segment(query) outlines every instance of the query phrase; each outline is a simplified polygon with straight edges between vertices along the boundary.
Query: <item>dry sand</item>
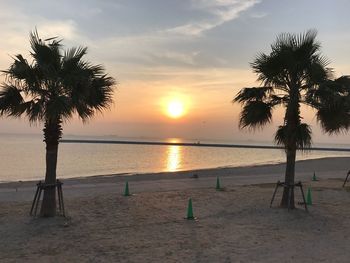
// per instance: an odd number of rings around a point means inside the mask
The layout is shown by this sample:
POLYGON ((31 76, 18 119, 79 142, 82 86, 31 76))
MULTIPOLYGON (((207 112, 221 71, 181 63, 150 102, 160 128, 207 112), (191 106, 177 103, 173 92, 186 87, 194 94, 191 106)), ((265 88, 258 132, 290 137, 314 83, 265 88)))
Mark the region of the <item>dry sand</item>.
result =
MULTIPOLYGON (((68 218, 59 217, 50 219, 32 218, 28 215, 34 191, 31 183, 21 183, 1 184, 0 189, 0 261, 5 262, 349 262, 350 230, 348 226, 350 219, 350 187, 342 188, 342 181, 346 174, 350 158, 325 158, 327 159, 305 161, 298 163, 298 167, 305 167, 305 174, 298 172, 298 177, 303 180, 305 186, 312 186, 313 204, 306 213, 301 206, 290 212, 284 209, 277 208, 278 201, 272 209, 268 207, 273 192, 274 182, 284 177, 280 174, 284 165, 275 165, 256 167, 216 169, 167 175, 145 175, 130 179, 131 191, 138 193, 128 197, 122 196, 123 178, 119 176, 113 176, 75 180, 67 180, 64 190, 66 207, 68 218), (196 221, 185 220, 188 198, 192 197, 196 221), (222 175, 222 183, 225 187, 225 191, 214 191, 216 175, 222 175), (312 168, 316 169, 321 181, 311 182, 312 168), (200 179, 188 178, 196 172, 200 179), (259 181, 264 178, 266 184, 259 181)), ((301 201, 301 196, 297 193, 296 200, 301 201)), ((280 193, 276 199, 280 200, 280 193)))

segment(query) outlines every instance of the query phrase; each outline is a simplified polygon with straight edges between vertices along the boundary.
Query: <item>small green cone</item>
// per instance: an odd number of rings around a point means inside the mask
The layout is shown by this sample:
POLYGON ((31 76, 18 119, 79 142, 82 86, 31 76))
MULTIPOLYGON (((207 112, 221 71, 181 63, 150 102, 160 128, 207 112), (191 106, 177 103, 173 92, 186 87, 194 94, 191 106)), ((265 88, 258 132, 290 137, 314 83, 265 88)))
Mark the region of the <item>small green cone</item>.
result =
POLYGON ((308 205, 312 205, 312 198, 311 193, 311 189, 309 186, 307 193, 306 204, 308 205))
POLYGON ((217 177, 216 184, 216 190, 222 190, 220 183, 219 177, 217 177))
POLYGON ((130 196, 129 188, 128 181, 126 181, 124 193, 123 195, 126 196, 130 196))
POLYGON ((316 178, 315 171, 312 178, 312 181, 317 181, 317 176, 316 178))
POLYGON ((188 204, 187 215, 186 219, 190 220, 194 220, 195 219, 193 215, 192 200, 190 197, 188 204))

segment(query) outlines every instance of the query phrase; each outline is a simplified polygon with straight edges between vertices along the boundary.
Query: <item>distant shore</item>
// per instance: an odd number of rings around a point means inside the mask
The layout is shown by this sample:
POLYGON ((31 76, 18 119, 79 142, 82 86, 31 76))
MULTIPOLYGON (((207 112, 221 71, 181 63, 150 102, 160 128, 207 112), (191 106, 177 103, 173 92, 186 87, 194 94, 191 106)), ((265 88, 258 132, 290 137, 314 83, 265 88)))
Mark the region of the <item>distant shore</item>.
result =
MULTIPOLYGON (((99 144, 121 144, 144 145, 153 145, 176 146, 180 146, 203 147, 212 147, 235 148, 259 149, 284 149, 284 147, 271 145, 259 145, 237 144, 230 144, 208 143, 203 143, 199 141, 193 143, 177 142, 172 142, 150 141, 141 141, 119 140, 93 140, 71 139, 63 139, 59 141, 62 143, 76 143, 99 144)), ((350 148, 346 148, 324 147, 311 147, 303 149, 306 151, 331 151, 350 152, 350 148)))

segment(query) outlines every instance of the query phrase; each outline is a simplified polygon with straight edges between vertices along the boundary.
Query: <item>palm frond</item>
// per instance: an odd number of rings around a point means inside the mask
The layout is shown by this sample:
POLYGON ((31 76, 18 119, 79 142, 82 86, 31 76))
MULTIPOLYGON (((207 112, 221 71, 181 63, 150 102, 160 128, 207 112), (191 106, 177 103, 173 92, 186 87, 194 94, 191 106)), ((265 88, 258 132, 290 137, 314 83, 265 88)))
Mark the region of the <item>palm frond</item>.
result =
POLYGON ((272 121, 272 107, 270 104, 260 101, 248 101, 243 107, 243 108, 240 115, 240 120, 239 124, 240 128, 244 128, 248 127, 254 129, 255 129, 263 126, 272 121))
POLYGON ((348 75, 344 75, 340 77, 334 80, 334 81, 338 86, 338 91, 343 93, 344 94, 348 95, 350 92, 350 76, 348 75))
POLYGON ((297 144, 296 144, 298 148, 304 151, 311 147, 312 143, 312 133, 311 128, 308 124, 304 123, 302 123, 298 126, 296 134, 296 140, 297 144))
POLYGON ((68 49, 65 53, 64 58, 63 56, 63 61, 67 61, 74 60, 76 64, 84 55, 88 54, 87 53, 87 47, 78 46, 80 47, 75 47, 68 49))
POLYGON ((336 133, 347 130, 350 126, 350 76, 343 76, 337 79, 324 81, 318 88, 315 88, 307 91, 306 98, 306 103, 313 106, 317 111, 316 116, 318 121, 325 132, 330 133, 336 133))
POLYGON ((291 140, 294 140, 293 146, 295 144, 297 148, 304 151, 309 149, 310 148, 312 143, 312 139, 311 135, 312 135, 311 127, 305 123, 300 123, 296 128, 296 129, 290 132, 287 125, 283 125, 279 126, 274 139, 277 145, 283 145, 286 149, 291 140))
POLYGON ((44 75, 36 68, 29 64, 27 60, 21 55, 16 55, 13 62, 8 70, 3 71, 6 75, 7 79, 12 83, 12 85, 20 87, 24 93, 34 96, 41 94, 45 92, 42 88, 41 82, 44 75))
POLYGON ((62 64, 60 74, 63 78, 64 81, 69 81, 71 78, 74 82, 74 80, 81 77, 82 76, 82 72, 86 69, 85 64, 85 62, 81 61, 82 57, 87 53, 87 48, 85 47, 76 47, 74 48, 68 49, 62 59, 62 64))
POLYGON ((95 78, 92 82, 90 89, 90 93, 88 98, 87 99, 87 104, 91 107, 95 109, 100 112, 104 109, 109 108, 113 101, 113 88, 112 88, 115 83, 114 79, 105 75, 99 78, 95 78))
POLYGON ((54 74, 60 69, 61 61, 61 56, 60 51, 61 47, 60 40, 53 40, 51 43, 47 44, 42 40, 40 38, 36 30, 30 34, 30 42, 32 50, 31 54, 34 59, 36 66, 40 68, 43 73, 50 75, 54 74))
POLYGON ((3 84, 2 88, 0 91, 0 115, 16 116, 20 116, 24 111, 23 105, 22 105, 24 101, 22 96, 21 94, 21 90, 14 86, 13 85, 3 84))
POLYGON ((275 138, 274 139, 277 145, 279 145, 286 146, 288 142, 287 139, 288 139, 286 127, 285 125, 280 125, 282 126, 279 126, 275 134, 275 138))
POLYGON ((258 81, 262 82, 264 86, 272 86, 276 88, 280 88, 286 90, 287 85, 286 81, 286 77, 287 77, 284 64, 286 59, 283 58, 282 55, 277 55, 272 53, 269 55, 263 54, 259 54, 254 61, 250 64, 254 71, 258 76, 258 81))
POLYGON ((262 82, 265 86, 271 86, 288 92, 288 87, 295 85, 299 80, 303 87, 307 87, 318 84, 331 76, 331 70, 327 68, 329 61, 324 57, 320 55, 320 43, 316 39, 317 32, 314 30, 310 30, 302 34, 297 34, 283 33, 278 36, 275 43, 271 45, 271 50, 270 54, 260 53, 251 65, 254 71, 258 76, 258 80, 262 82))
POLYGON ((50 100, 47 104, 45 108, 45 116, 50 116, 50 119, 61 120, 66 120, 72 117, 74 110, 74 106, 72 102, 71 98, 65 95, 59 95, 54 98, 50 100))
POLYGON ((60 123, 70 118, 77 113, 80 118, 85 121, 94 116, 95 112, 101 112, 112 104, 113 96, 113 87, 116 81, 111 77, 105 74, 105 69, 100 64, 94 65, 82 59, 87 52, 87 47, 78 47, 62 52, 61 40, 56 37, 43 40, 39 37, 38 33, 35 29, 30 35, 31 53, 34 62, 30 63, 21 55, 14 56, 14 62, 5 73, 7 82, 0 91, 0 115, 7 115, 18 116, 24 114, 27 116, 30 122, 42 122, 54 124, 60 123))
POLYGON ((18 79, 20 80, 28 78, 28 76, 31 71, 32 70, 30 65, 28 64, 27 60, 23 58, 23 56, 19 54, 14 57, 14 61, 13 63, 8 70, 4 71, 3 71, 8 77, 18 79))
POLYGON ((77 113, 80 118, 83 122, 86 122, 94 116, 94 110, 86 104, 80 103, 82 104, 76 104, 75 107, 77 113))
POLYGON ((348 130, 350 127, 350 103, 348 98, 339 98, 333 102, 329 101, 325 103, 319 105, 316 115, 317 119, 324 131, 331 134, 333 133, 337 133, 348 130))
POLYGON ((270 104, 274 106, 282 104, 288 105, 287 104, 289 100, 289 95, 276 95, 274 94, 270 96, 270 104))
POLYGON ((32 100, 25 103, 26 104, 26 108, 25 112, 29 120, 29 122, 33 123, 42 122, 45 120, 45 109, 46 107, 45 102, 43 99, 39 99, 37 100, 32 100))
POLYGON ((316 52, 321 47, 320 43, 315 41, 317 34, 317 30, 313 29, 310 29, 301 34, 294 35, 295 42, 295 46, 304 47, 309 50, 312 54, 316 52))
POLYGON ((272 93, 273 90, 272 87, 252 87, 250 88, 243 88, 236 96, 233 100, 233 102, 238 102, 243 103, 241 102, 256 101, 261 101, 267 98, 268 95, 272 93))

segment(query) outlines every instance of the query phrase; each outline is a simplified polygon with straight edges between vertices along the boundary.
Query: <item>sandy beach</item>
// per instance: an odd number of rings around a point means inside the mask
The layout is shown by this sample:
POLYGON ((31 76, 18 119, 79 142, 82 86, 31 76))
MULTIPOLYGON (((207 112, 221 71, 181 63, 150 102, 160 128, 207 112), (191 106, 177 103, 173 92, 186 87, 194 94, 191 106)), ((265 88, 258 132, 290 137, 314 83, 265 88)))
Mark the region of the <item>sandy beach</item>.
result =
MULTIPOLYGON (((132 175, 133 176, 110 175, 64 180, 64 197, 68 218, 58 217, 49 219, 33 218, 28 215, 35 190, 35 182, 17 182, 0 184, 0 262, 258 262, 348 262, 350 255, 347 246, 350 239, 350 230, 347 225, 350 218, 350 181, 348 187, 342 188, 342 183, 349 169, 350 158, 343 157, 301 161, 297 163, 296 180, 301 180, 306 188, 312 187, 313 206, 309 206, 309 212, 305 212, 301 206, 291 212, 278 208, 277 200, 272 208, 268 208, 275 182, 283 179, 284 164, 202 170, 171 173, 132 175), (198 220, 185 220, 188 198, 193 200, 194 214, 198 220), (122 193, 127 178, 132 196, 124 197, 122 193), (215 191, 215 182, 218 175, 225 190, 215 191), (311 181, 314 171, 319 181, 311 181)), ((301 201, 301 195, 296 191, 296 202, 301 201)))

